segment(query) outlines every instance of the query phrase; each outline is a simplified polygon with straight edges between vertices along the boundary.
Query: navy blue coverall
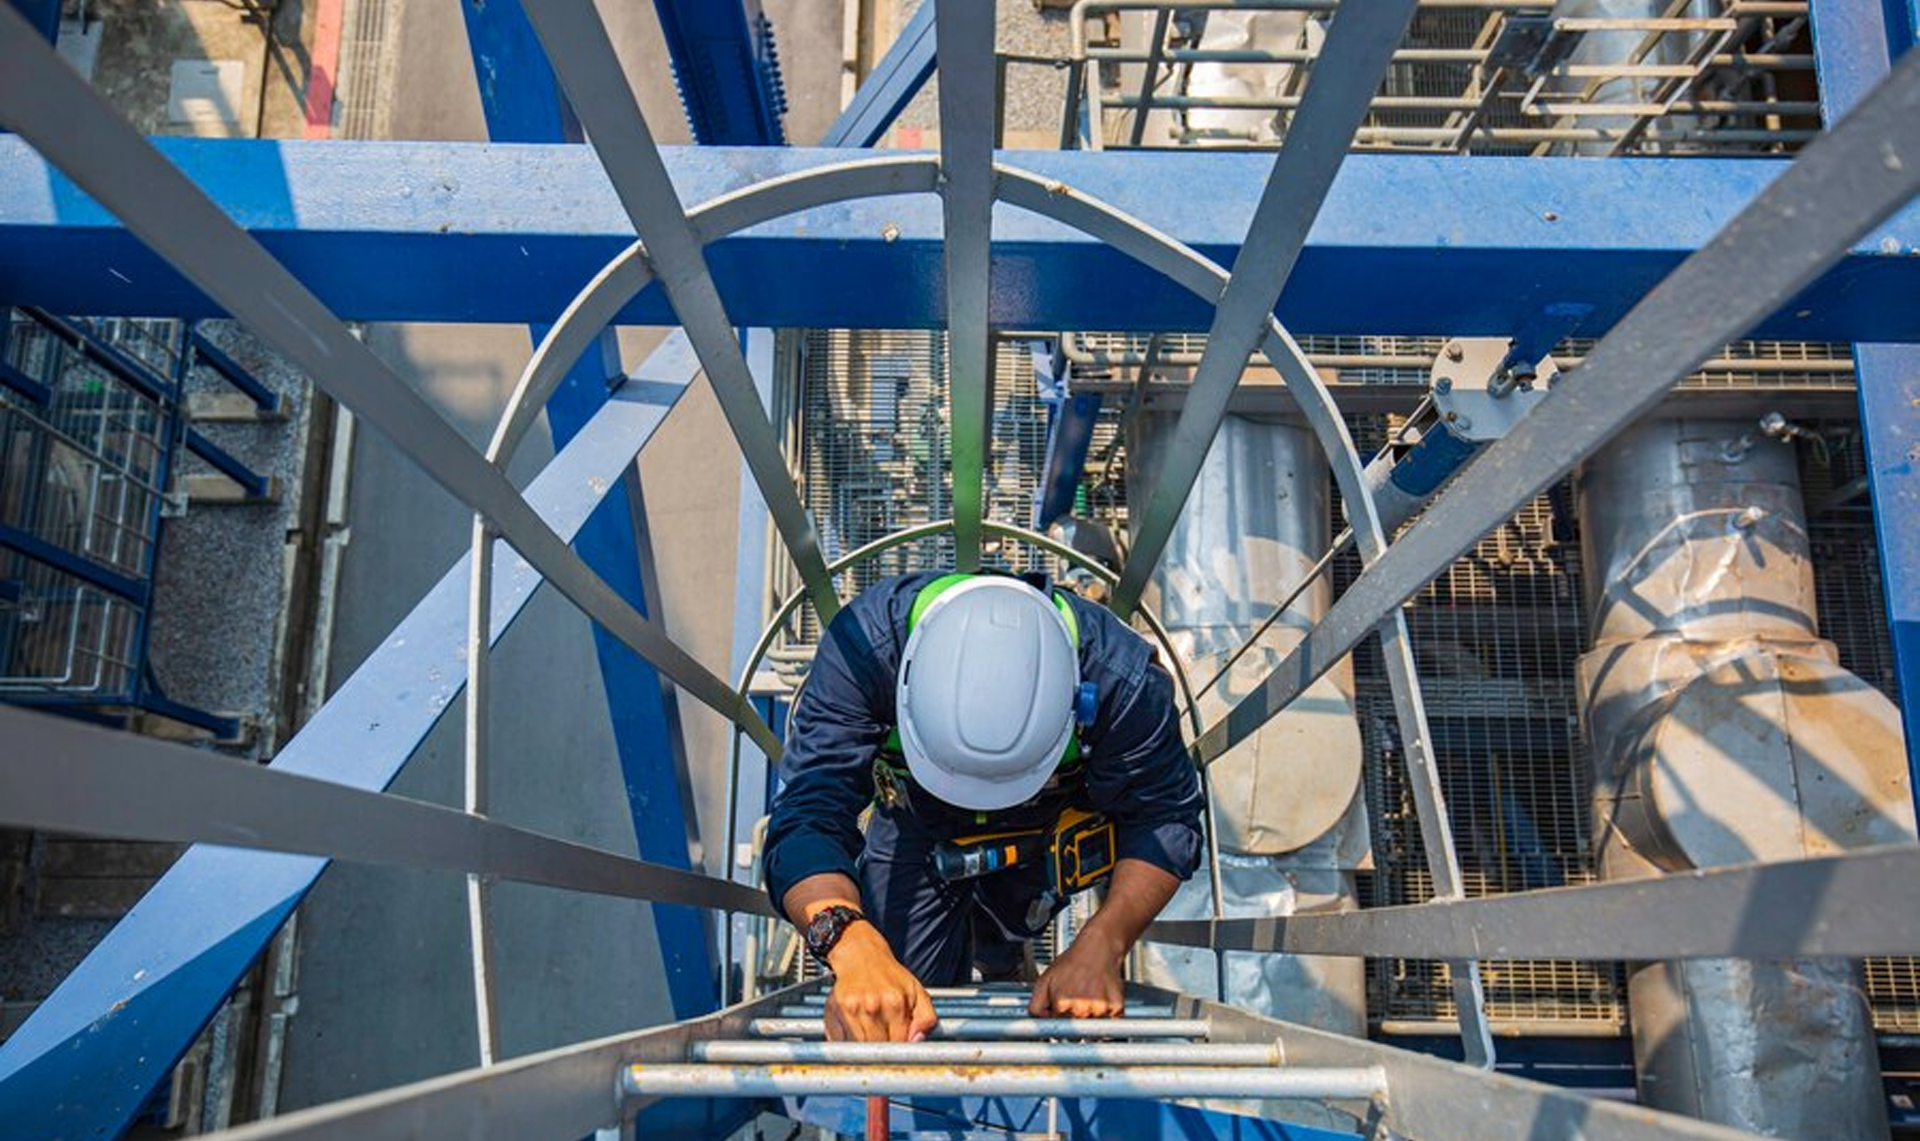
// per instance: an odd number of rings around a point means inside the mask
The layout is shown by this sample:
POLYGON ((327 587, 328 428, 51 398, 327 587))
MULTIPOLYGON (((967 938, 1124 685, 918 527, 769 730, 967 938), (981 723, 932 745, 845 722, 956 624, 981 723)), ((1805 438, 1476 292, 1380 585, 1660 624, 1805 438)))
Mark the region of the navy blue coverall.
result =
POLYGON ((1018 963, 1026 940, 1046 927, 1029 909, 1047 888, 1043 866, 1017 866, 970 881, 943 882, 931 868, 933 846, 944 839, 1049 825, 1069 803, 1107 813, 1116 823, 1117 857, 1144 860, 1185 881, 1199 864, 1203 800, 1196 771, 1181 741, 1171 681, 1144 640, 1103 607, 1066 593, 1078 621, 1080 676, 1098 687, 1097 715, 1080 730, 1083 762, 1024 805, 983 815, 946 804, 906 782, 902 804, 877 803, 863 839, 857 818, 875 796, 873 765, 895 723, 895 682, 910 610, 920 589, 940 575, 930 572, 883 579, 844 607, 829 626, 791 716, 764 853, 765 882, 777 910, 794 884, 817 873, 840 872, 859 882, 866 912, 901 963, 927 986, 963 984, 977 962, 989 976, 1006 974, 1018 963))

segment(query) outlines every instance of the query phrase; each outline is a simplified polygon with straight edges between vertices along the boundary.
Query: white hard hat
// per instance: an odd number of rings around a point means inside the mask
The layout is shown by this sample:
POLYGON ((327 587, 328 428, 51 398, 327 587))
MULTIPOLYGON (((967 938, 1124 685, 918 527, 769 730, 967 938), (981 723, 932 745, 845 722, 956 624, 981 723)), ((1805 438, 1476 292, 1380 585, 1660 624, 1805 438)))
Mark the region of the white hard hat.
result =
POLYGON ((1054 602, 1020 579, 984 575, 952 586, 935 597, 914 623, 901 660, 896 696, 902 750, 914 782, 942 801, 970 810, 994 810, 1020 804, 1040 791, 1062 759, 1074 732, 1079 673, 1075 639, 1054 602))

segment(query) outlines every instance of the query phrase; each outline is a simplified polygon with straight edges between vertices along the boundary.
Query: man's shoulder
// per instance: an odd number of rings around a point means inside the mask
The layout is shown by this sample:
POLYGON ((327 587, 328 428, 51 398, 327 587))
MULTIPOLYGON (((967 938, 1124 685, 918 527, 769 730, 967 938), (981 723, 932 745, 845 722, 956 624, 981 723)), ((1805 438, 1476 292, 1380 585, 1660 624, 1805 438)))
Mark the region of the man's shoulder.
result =
POLYGON ((1060 590, 1073 610, 1081 635, 1083 671, 1096 681, 1109 680, 1116 684, 1136 684, 1153 656, 1153 648, 1146 639, 1104 605, 1087 599, 1068 591, 1060 590))

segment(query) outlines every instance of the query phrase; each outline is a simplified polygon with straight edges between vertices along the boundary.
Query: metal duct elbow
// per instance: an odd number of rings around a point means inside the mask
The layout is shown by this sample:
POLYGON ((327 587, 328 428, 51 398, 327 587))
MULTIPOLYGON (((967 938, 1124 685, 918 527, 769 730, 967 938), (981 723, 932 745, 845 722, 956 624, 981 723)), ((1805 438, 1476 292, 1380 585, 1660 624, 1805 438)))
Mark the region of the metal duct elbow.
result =
POLYGON ((1595 644, 1579 665, 1585 716, 1594 746, 1598 837, 1604 858, 1668 870, 1794 858, 1912 838, 1914 825, 1897 710, 1887 698, 1839 665, 1836 649, 1818 636, 1811 559, 1794 451, 1741 422, 1668 420, 1631 429, 1588 465, 1579 486, 1595 644))
MULTIPOLYGON (((1839 665, 1834 645, 1818 637, 1810 553, 1795 452, 1744 421, 1664 420, 1634 426, 1587 463, 1578 486, 1594 644, 1577 668, 1583 715, 1593 747, 1595 832, 1603 879, 1632 878, 1694 868, 1790 859, 1913 838, 1914 824, 1898 713, 1888 699, 1839 665)), ((1645 1104, 1765 1134, 1822 1141, 1864 1141, 1886 1137, 1887 1123, 1871 1020, 1853 963, 1834 960, 1757 961, 1707 959, 1635 965, 1627 990, 1640 1093, 1645 1104)))

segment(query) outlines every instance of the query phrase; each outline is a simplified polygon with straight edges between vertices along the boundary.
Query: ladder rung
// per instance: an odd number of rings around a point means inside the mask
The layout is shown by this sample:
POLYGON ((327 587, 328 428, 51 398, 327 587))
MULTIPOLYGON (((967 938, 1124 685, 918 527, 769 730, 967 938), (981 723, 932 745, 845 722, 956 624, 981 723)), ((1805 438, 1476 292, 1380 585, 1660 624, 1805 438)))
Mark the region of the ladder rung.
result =
MULTIPOLYGON (((1207 1038, 1210 1024, 1203 1019, 1142 1018, 1092 1019, 955 1018, 941 1021, 932 1036, 952 1040, 1079 1038, 1114 1039, 1147 1038, 1207 1038)), ((749 1033, 756 1038, 825 1038, 824 1022, 819 1018, 762 1018, 749 1023, 749 1033)))
POLYGON ((1219 1098, 1364 1100, 1384 1091, 1384 1072, 1378 1067, 1324 1068, 1165 1066, 1124 1067, 1096 1066, 808 1065, 754 1066, 641 1063, 626 1068, 623 1088, 632 1097, 773 1097, 830 1095, 1068 1097, 1147 1099, 1215 1097, 1219 1098))
MULTIPOLYGON (((984 1004, 951 1000, 935 999, 933 1003, 934 1010, 940 1017, 991 1018, 1028 1018, 1027 1002, 984 1004)), ((823 1016, 824 1003, 804 1003, 779 1007, 778 1018, 815 1018, 823 1016)), ((1171 1006, 1128 1006, 1125 1016, 1131 1018, 1169 1018, 1173 1013, 1171 1006)))
POLYGON ((1280 1066, 1284 1060, 1281 1043, 1105 1042, 1066 1043, 1033 1041, 878 1043, 868 1042, 794 1042, 719 1040, 691 1043, 689 1061, 741 1065, 781 1065, 806 1064, 1134 1066, 1169 1065, 1194 1066, 1280 1066))

